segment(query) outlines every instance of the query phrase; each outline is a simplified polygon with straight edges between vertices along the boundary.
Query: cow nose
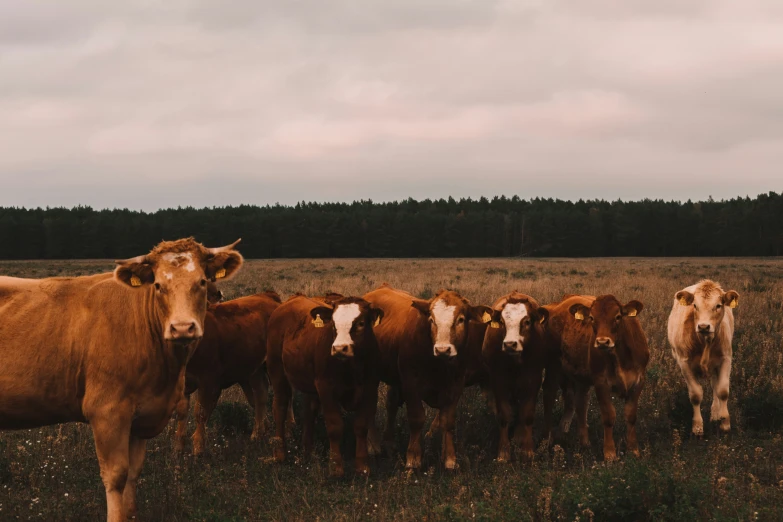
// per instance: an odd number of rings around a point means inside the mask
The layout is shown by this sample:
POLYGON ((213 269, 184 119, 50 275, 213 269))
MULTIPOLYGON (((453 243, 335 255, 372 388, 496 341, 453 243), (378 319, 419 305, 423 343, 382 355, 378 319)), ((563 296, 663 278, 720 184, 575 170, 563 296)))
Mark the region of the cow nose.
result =
POLYGON ((342 345, 333 345, 332 350, 332 355, 351 356, 353 355, 352 346, 348 344, 342 345))
POLYGON ((610 338, 606 337, 597 337, 596 340, 596 344, 598 347, 605 348, 609 348, 612 346, 612 342, 610 338))
POLYGON ((704 333, 708 333, 710 330, 710 326, 709 324, 705 324, 701 323, 703 324, 698 324, 698 328, 699 332, 704 333))
POLYGON ((503 343, 503 347, 505 351, 515 351, 517 343, 513 341, 504 341, 503 343))
POLYGON ((170 335, 173 340, 193 340, 196 336, 196 323, 191 321, 191 322, 172 323, 170 326, 170 335))
POLYGON ((447 344, 438 344, 434 345, 434 351, 436 356, 447 356, 451 354, 451 345, 447 344))

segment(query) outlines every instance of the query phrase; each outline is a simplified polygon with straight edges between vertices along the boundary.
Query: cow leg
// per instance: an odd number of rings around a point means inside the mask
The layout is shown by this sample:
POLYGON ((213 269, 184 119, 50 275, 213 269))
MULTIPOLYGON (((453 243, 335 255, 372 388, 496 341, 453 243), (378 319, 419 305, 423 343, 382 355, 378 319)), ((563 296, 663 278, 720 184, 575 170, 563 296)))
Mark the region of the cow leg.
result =
POLYGON ((421 436, 425 418, 425 410, 414 383, 409 383, 402 386, 405 396, 410 433, 409 442, 406 455, 406 468, 416 470, 421 468, 422 462, 422 451, 421 436))
POLYGON ((495 400, 499 430, 498 456, 497 458, 498 462, 509 462, 511 459, 511 451, 509 438, 508 434, 512 411, 509 392, 506 385, 505 379, 495 379, 495 400))
POLYGON ((312 452, 314 444, 314 433, 315 419, 320 406, 318 396, 316 395, 305 394, 302 404, 303 431, 302 434, 303 448, 305 457, 309 458, 312 452))
POLYGON ((441 420, 440 410, 438 410, 435 415, 429 429, 425 435, 426 438, 431 438, 440 430, 441 420))
POLYGON ((108 522, 125 522, 127 515, 123 501, 123 495, 129 473, 130 423, 131 416, 129 411, 128 414, 118 418, 117 414, 103 417, 93 418, 91 422, 100 470, 100 474, 106 491, 108 522))
POLYGON ((700 405, 703 397, 703 389, 693 374, 688 364, 688 360, 678 360, 678 365, 685 380, 689 395, 690 401, 693 407, 692 430, 692 434, 697 437, 702 437, 704 433, 703 424, 703 420, 700 409, 700 405))
POLYGON ((445 407, 440 409, 439 414, 440 419, 439 423, 439 427, 442 432, 442 449, 445 469, 450 470, 456 470, 457 466, 456 455, 454 443, 454 434, 456 422, 456 413, 458 402, 458 398, 445 407))
POLYGON ((292 388, 283 374, 277 378, 273 377, 272 382, 274 391, 273 404, 273 409, 275 424, 276 435, 273 441, 273 454, 276 462, 283 462, 285 459, 285 440, 287 433, 286 421, 292 404, 292 388))
POLYGON ((264 372, 259 371, 250 376, 248 382, 241 384, 244 393, 248 401, 254 409, 254 425, 251 440, 257 440, 261 438, 266 431, 266 415, 268 407, 268 381, 264 372))
POLYGON ((543 397, 544 419, 544 428, 543 439, 549 439, 550 444, 554 442, 552 429, 553 423, 553 412, 559 386, 559 377, 554 369, 547 368, 543 384, 543 397))
MULTIPOLYGON (((342 477, 344 473, 343 461, 340 446, 342 438, 344 426, 339 403, 335 400, 330 386, 322 381, 316 381, 316 387, 321 404, 330 445, 330 459, 332 463, 332 468, 329 474, 334 477, 342 477)), ((365 453, 366 451, 366 440, 365 442, 365 453)))
POLYGON ((615 445, 613 435, 613 428, 616 418, 616 413, 611 396, 611 390, 608 384, 599 382, 595 386, 595 393, 598 400, 602 418, 604 433, 604 458, 606 462, 611 461, 617 458, 615 445))
MULTIPOLYGON (((559 424, 559 430, 561 434, 565 434, 569 432, 570 428, 575 412, 578 407, 576 403, 577 399, 577 392, 573 383, 564 382, 561 386, 564 405, 564 411, 559 424)), ((586 410, 587 406, 585 403, 585 430, 586 428, 586 410)), ((587 391, 585 390, 585 395, 587 395, 587 391)), ((577 423, 579 423, 579 419, 577 419, 577 423)))
POLYGON ((136 490, 139 477, 141 473, 145 457, 146 449, 146 440, 131 436, 129 447, 129 467, 127 480, 123 494, 123 503, 125 511, 128 517, 135 517, 137 512, 136 497, 136 490))
POLYGON ((187 438, 187 423, 189 414, 190 402, 189 396, 186 393, 176 406, 177 428, 175 438, 174 448, 176 452, 183 452, 187 438))
POLYGON ((519 406, 517 420, 517 424, 514 435, 514 441, 521 446, 522 455, 529 460, 533 458, 534 451, 533 438, 533 425, 535 417, 535 409, 538 393, 542 383, 541 371, 533 372, 529 375, 523 375, 520 381, 521 389, 518 395, 519 399, 519 406))
POLYGON ((731 367, 731 358, 724 357, 714 369, 711 375, 712 379, 713 399, 711 410, 711 421, 720 421, 720 428, 721 432, 728 433, 731 427, 728 407, 729 387, 731 367))
POLYGON ((370 469, 367 461, 369 452, 368 447, 368 426, 374 423, 377 406, 377 398, 378 382, 364 385, 361 406, 354 418, 354 433, 356 441, 355 466, 356 473, 366 475, 370 473, 370 469))
POLYGON ((400 405, 400 399, 401 393, 399 387, 389 385, 387 392, 386 402, 387 422, 384 434, 384 443, 393 444, 395 440, 395 430, 397 413, 400 405))
POLYGON ((627 430, 627 448, 628 452, 633 453, 636 457, 640 456, 637 439, 636 428, 635 424, 637 419, 638 401, 644 385, 644 379, 641 379, 633 388, 631 393, 625 402, 625 415, 627 430))
POLYGON ((197 399, 194 411, 196 422, 196 429, 192 438, 193 444, 193 454, 196 456, 200 455, 205 451, 206 443, 206 425, 218 401, 222 391, 219 386, 202 385, 197 392, 197 399))
POLYGON ((587 414, 589 403, 589 387, 581 384, 577 384, 568 392, 573 396, 572 403, 574 404, 576 412, 579 443, 581 447, 586 448, 590 446, 588 431, 587 414))

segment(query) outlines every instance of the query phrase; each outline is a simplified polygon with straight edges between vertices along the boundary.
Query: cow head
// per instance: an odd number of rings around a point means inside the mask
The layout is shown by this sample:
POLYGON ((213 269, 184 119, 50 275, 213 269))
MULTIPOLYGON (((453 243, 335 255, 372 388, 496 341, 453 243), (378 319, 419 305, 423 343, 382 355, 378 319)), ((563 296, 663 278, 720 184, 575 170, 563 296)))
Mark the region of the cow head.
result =
POLYGON ((429 319, 434 356, 447 358, 457 356, 458 350, 465 346, 468 336, 469 320, 481 321, 484 314, 491 314, 492 310, 485 306, 473 306, 465 299, 455 292, 443 290, 429 301, 413 300, 412 305, 418 312, 429 319))
POLYGON ((739 297, 738 293, 733 290, 725 292, 714 282, 707 280, 699 283, 696 287, 694 294, 685 289, 677 292, 675 298, 679 304, 683 306, 692 307, 695 331, 703 339, 708 342, 714 338, 722 322, 727 306, 733 308, 737 306, 739 297))
POLYGON ((165 241, 156 246, 149 254, 117 262, 114 275, 117 281, 138 291, 148 291, 153 295, 161 330, 166 341, 180 343, 189 343, 200 339, 203 334, 203 323, 207 306, 208 286, 210 281, 231 278, 243 264, 243 256, 233 249, 239 241, 227 246, 218 248, 207 248, 191 238, 174 241, 165 241))
POLYGON ((331 323, 334 335, 334 339, 331 348, 331 355, 338 358, 351 358, 355 356, 357 347, 363 347, 367 341, 374 338, 373 328, 379 324, 383 316, 383 311, 372 307, 368 302, 361 298, 340 296, 337 300, 332 303, 334 307, 322 306, 313 308, 310 313, 313 321, 323 321, 319 326, 331 323))
POLYGON ((590 307, 578 303, 571 306, 569 310, 576 320, 590 325, 594 332, 594 347, 606 352, 613 352, 616 344, 622 339, 622 322, 627 318, 636 316, 643 310, 643 303, 633 300, 623 306, 613 295, 604 295, 596 298, 590 307))
POLYGON ((535 329, 546 322, 549 316, 548 310, 540 307, 534 299, 524 294, 514 292, 509 295, 498 300, 493 306, 490 328, 499 328, 504 330, 504 336, 502 344, 502 350, 507 353, 514 354, 521 354, 525 346, 525 342, 530 340, 533 336, 535 329))

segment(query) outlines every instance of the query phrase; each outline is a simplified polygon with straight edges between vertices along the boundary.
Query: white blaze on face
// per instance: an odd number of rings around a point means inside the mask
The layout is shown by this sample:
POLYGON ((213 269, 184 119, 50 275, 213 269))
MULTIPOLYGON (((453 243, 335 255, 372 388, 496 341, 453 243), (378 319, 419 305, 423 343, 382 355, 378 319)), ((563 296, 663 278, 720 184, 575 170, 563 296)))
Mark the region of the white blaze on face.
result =
POLYGON ((521 323, 528 314, 527 309, 524 303, 506 304, 501 314, 505 323, 506 333, 503 343, 516 343, 514 350, 519 351, 523 350, 524 337, 521 336, 521 323))
POLYGON ((446 302, 441 299, 434 304, 431 310, 431 314, 434 320, 436 332, 434 348, 434 356, 447 355, 452 357, 457 355, 456 348, 451 341, 451 332, 456 316, 456 306, 447 306, 446 302))
POLYGON ((336 330, 336 336, 332 346, 333 348, 332 352, 334 355, 334 347, 353 346, 354 343, 351 337, 350 332, 354 321, 360 314, 360 308, 358 304, 352 303, 353 304, 338 305, 333 313, 332 317, 336 330))
POLYGON ((170 253, 164 254, 163 259, 174 267, 179 267, 183 265, 185 270, 189 272, 195 271, 196 267, 194 262, 192 253, 188 252, 183 253, 170 253))

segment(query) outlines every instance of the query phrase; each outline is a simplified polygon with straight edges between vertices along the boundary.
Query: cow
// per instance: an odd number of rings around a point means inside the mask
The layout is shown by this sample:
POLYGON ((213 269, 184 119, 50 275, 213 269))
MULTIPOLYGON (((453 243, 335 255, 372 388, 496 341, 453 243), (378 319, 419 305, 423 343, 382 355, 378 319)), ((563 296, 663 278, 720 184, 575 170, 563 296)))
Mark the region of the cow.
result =
POLYGON ((313 443, 314 418, 320 403, 330 443, 331 475, 340 478, 344 473, 340 444, 344 427, 340 408, 355 412, 353 428, 356 439, 355 472, 364 475, 369 474, 367 432, 376 412, 379 380, 379 353, 374 331, 383 318, 383 312, 373 307, 365 300, 357 297, 336 297, 328 302, 299 295, 286 301, 273 312, 268 324, 267 343, 267 360, 269 375, 274 390, 273 409, 276 429, 273 458, 280 463, 285 460, 285 416, 292 399, 292 388, 307 394, 304 407, 303 438, 304 453, 307 457, 312 451, 313 443))
MULTIPOLYGON (((567 400, 562 423, 563 431, 568 431, 575 401, 580 445, 589 446, 587 427, 588 392, 593 386, 600 408, 604 430, 603 454, 606 462, 617 458, 613 432, 616 415, 611 396, 613 391, 625 400, 625 417, 627 428, 627 450, 638 456, 639 452, 635 426, 639 397, 644 386, 646 369, 650 356, 647 340, 638 318, 644 306, 640 301, 633 300, 624 305, 611 295, 595 296, 569 296, 558 304, 545 307, 549 310, 548 331, 547 335, 556 340, 559 350, 561 368, 566 388, 564 395, 574 394, 574 401, 567 400)), ((552 401, 545 401, 545 408, 551 408, 552 401)), ((551 411, 545 414, 551 418, 551 411)))
POLYGON ((548 347, 545 335, 545 326, 549 312, 530 296, 517 292, 513 292, 498 299, 492 306, 491 320, 485 334, 482 353, 488 367, 493 394, 496 402, 496 414, 500 430, 498 453, 498 462, 509 462, 511 455, 508 433, 512 412, 512 402, 518 406, 517 425, 514 431, 514 439, 520 444, 524 456, 529 459, 533 456, 532 426, 534 421, 536 400, 542 381, 542 374, 548 360, 548 347))
POLYGON ((0 276, 0 397, 0 429, 24 429, 67 422, 88 422, 93 432, 101 477, 106 491, 108 521, 122 521, 136 512, 136 487, 144 459, 146 441, 163 431, 184 391, 186 365, 204 329, 208 280, 229 278, 239 270, 244 260, 233 244, 222 248, 207 248, 191 238, 160 242, 149 254, 116 262, 114 273, 68 278, 25 279, 0 276))
MULTIPOLYGON (((175 440, 175 448, 180 451, 185 447, 189 396, 197 390, 197 400, 195 409, 196 429, 193 438, 193 454, 199 456, 205 449, 206 426, 223 390, 235 384, 240 385, 247 400, 254 409, 254 425, 250 440, 256 440, 264 433, 268 396, 268 382, 266 372, 266 333, 267 323, 272 313, 281 303, 280 297, 274 290, 238 298, 227 302, 211 304, 207 311, 204 323, 204 335, 187 366, 186 385, 184 403, 178 406, 178 425, 175 440)), ((223 298, 216 288, 210 291, 210 300, 214 302, 223 298)))
POLYGON ((692 434, 700 438, 704 433, 703 422, 700 407, 704 391, 696 378, 710 376, 713 392, 710 421, 720 421, 719 428, 724 433, 729 432, 731 427, 728 409, 729 385, 732 360, 732 341, 734 330, 734 320, 733 309, 738 305, 739 295, 734 289, 726 292, 716 283, 710 280, 703 280, 680 291, 675 294, 668 322, 668 339, 675 359, 685 380, 693 409, 692 434))
POLYGON ((485 306, 474 306, 456 292, 444 290, 428 301, 416 298, 405 292, 385 284, 363 296, 369 302, 384 312, 384 321, 375 330, 381 356, 381 379, 388 384, 386 442, 393 440, 397 409, 403 402, 407 404, 410 436, 406 457, 406 469, 420 469, 422 460, 421 435, 425 417, 422 401, 439 410, 438 425, 442 434, 444 468, 454 470, 457 466, 453 440, 457 405, 465 385, 469 357, 465 348, 472 328, 490 315, 491 310, 485 306))

